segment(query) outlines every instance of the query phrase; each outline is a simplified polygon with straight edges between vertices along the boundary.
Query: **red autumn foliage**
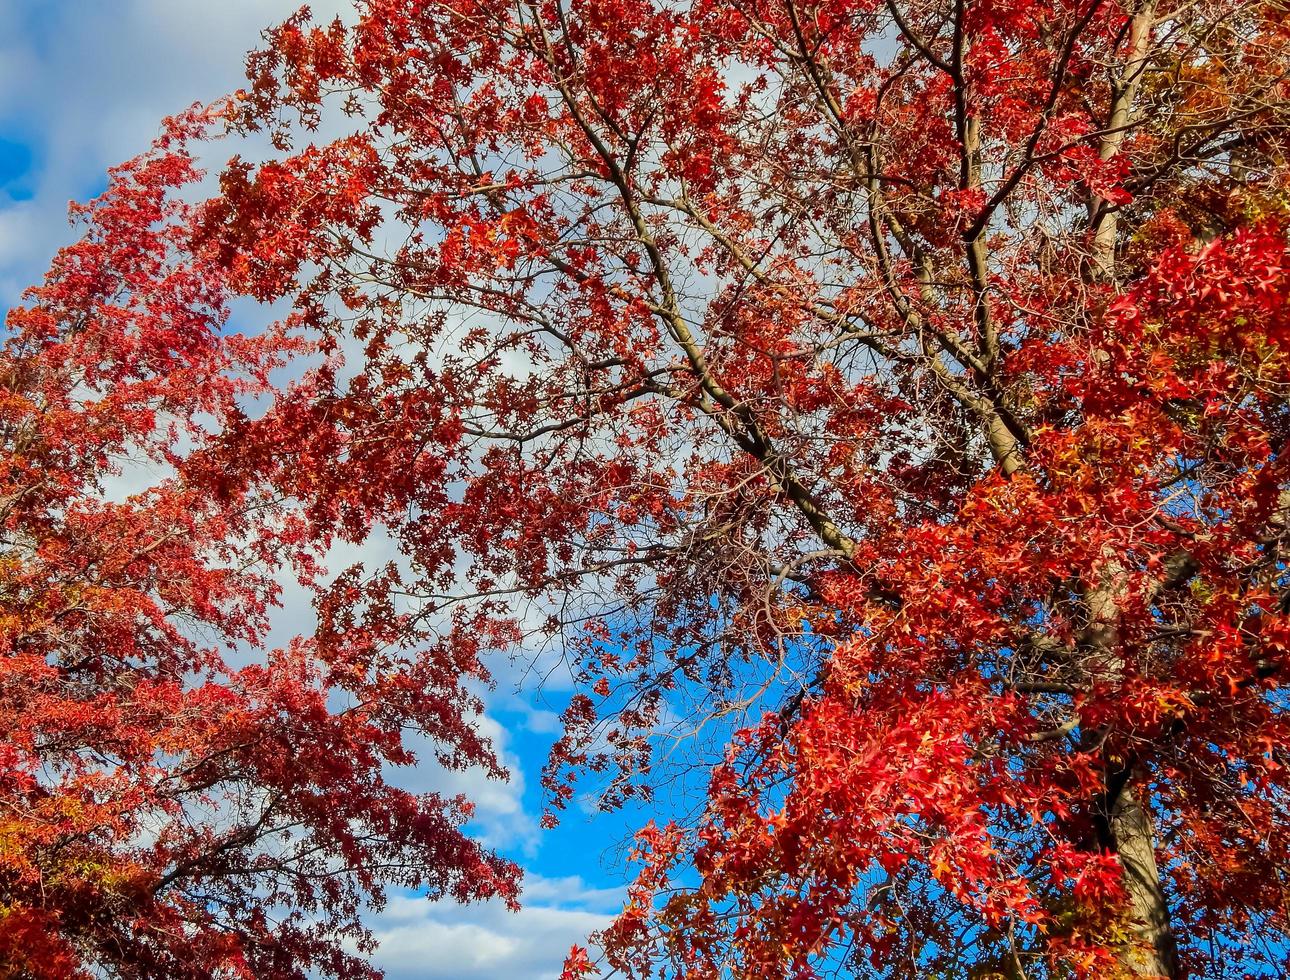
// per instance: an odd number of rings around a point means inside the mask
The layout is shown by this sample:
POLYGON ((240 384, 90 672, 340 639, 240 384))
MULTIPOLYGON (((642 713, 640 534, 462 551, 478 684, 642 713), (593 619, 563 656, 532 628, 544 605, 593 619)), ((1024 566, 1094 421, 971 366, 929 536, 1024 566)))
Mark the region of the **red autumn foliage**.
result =
MULTIPOLYGON (((579 676, 546 779, 557 812, 581 769, 598 773, 610 807, 693 765, 712 776, 695 812, 639 835, 640 877, 596 956, 575 948, 566 977, 608 966, 630 976, 805 978, 836 971, 870 977, 1277 976, 1287 939, 1286 673, 1290 299, 1290 36, 1282 0, 1010 0, 744 0, 365 1, 354 24, 315 25, 305 12, 269 33, 236 108, 236 126, 273 134, 276 159, 232 162, 181 247, 231 291, 293 304, 293 322, 328 358, 253 419, 227 409, 209 454, 179 468, 200 482, 236 460, 225 496, 266 492, 301 505, 292 531, 308 543, 385 528, 404 553, 404 572, 345 576, 321 595, 322 631, 301 659, 339 665, 383 733, 492 650, 525 654, 555 644, 579 676), (436 652, 435 672, 372 670, 345 638, 353 632, 436 652), (652 751, 660 737, 681 734, 694 750, 674 771, 652 751), (341 120, 353 134, 308 146, 309 132, 341 120)), ((441 700, 442 737, 475 759, 481 751, 441 700)))
POLYGON ((435 647, 422 655, 396 656, 390 643, 412 639, 397 618, 379 615, 257 657, 278 592, 275 575, 295 567, 306 575, 325 539, 304 537, 305 522, 255 470, 220 450, 212 438, 246 423, 243 407, 267 392, 269 371, 301 347, 281 329, 246 338, 226 331, 228 293, 224 271, 188 247, 191 215, 175 194, 198 176, 182 144, 210 122, 192 114, 173 122, 154 150, 115 171, 105 195, 76 212, 85 236, 57 256, 48 276, 10 316, 0 362, 2 549, 0 553, 0 730, 0 975, 27 978, 371 977, 370 938, 358 917, 391 887, 417 888, 463 900, 514 893, 515 869, 462 836, 469 802, 404 792, 386 777, 387 768, 411 763, 404 733, 416 729, 434 738, 452 764, 497 766, 467 721, 472 701, 460 684, 481 672, 470 650, 435 647))

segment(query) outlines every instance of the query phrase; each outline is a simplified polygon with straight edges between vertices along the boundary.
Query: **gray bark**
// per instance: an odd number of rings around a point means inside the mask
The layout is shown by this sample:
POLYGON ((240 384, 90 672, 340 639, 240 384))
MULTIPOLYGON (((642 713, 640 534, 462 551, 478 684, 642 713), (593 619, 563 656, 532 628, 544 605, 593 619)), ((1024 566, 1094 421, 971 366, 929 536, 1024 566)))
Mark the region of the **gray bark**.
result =
POLYGON ((1175 978, 1179 976, 1176 944, 1170 924, 1169 912, 1155 857, 1151 815, 1130 782, 1126 780, 1112 803, 1110 818, 1110 837, 1119 859, 1129 900, 1129 927, 1133 941, 1121 954, 1120 961, 1127 974, 1134 977, 1175 978))
MULTIPOLYGON (((1171 928, 1168 904, 1157 865, 1149 795, 1133 786, 1134 764, 1109 759, 1099 844, 1115 853, 1123 871, 1123 882, 1128 896, 1127 923, 1130 939, 1118 954, 1124 975, 1137 978, 1178 978, 1176 943, 1171 928)), ((1116 597, 1123 591, 1123 566, 1112 558, 1104 568, 1100 581, 1085 596, 1089 621, 1083 635, 1089 673, 1096 680, 1113 683, 1123 678, 1125 665, 1119 646, 1120 605, 1116 597)))

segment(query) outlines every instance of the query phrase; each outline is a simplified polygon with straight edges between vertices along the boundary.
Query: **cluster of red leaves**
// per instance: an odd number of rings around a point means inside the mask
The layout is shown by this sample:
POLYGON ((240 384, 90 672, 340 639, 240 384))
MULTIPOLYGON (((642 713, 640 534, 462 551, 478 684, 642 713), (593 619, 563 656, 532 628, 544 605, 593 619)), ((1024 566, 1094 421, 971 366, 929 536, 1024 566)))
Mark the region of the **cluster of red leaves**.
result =
MULTIPOLYGON (((1150 760, 1153 796, 1167 823, 1158 856, 1174 887, 1175 914, 1187 927, 1238 937, 1251 927, 1284 931, 1281 884, 1272 872, 1290 856, 1290 830, 1284 821, 1287 721, 1276 681, 1290 665, 1290 626, 1282 610, 1282 569, 1266 556, 1266 533, 1287 478, 1282 448, 1289 433, 1283 399, 1290 386, 1290 247, 1284 227, 1269 223, 1193 252, 1174 247, 1132 291, 1115 302, 1077 352, 1080 373, 1048 373, 1049 398, 1079 398, 1081 422, 1043 434, 1043 480, 986 478, 970 489, 953 522, 892 528, 893 538, 865 541, 863 560, 902 601, 898 608, 873 603, 862 579, 838 574, 823 588, 829 601, 869 627, 833 650, 827 683, 787 732, 778 714, 742 733, 710 784, 708 806, 688 846, 678 828, 641 834, 645 877, 605 940, 611 951, 636 950, 659 922, 684 976, 717 977, 716 963, 740 976, 808 976, 836 943, 856 944, 878 973, 900 957, 902 932, 911 928, 939 949, 926 962, 951 970, 966 925, 974 920, 999 936, 1036 926, 1054 953, 1081 976, 1117 976, 1113 942, 1123 871, 1109 854, 1071 844, 1094 837, 1107 758, 1150 760), (1119 677, 1079 689, 1031 684, 1030 695, 998 689, 999 649, 1018 643, 1016 602, 1040 606, 1035 579, 1098 578, 1111 555, 1122 577, 1118 648, 1126 663, 1119 677), (1172 597, 1173 613, 1187 606, 1185 638, 1165 646, 1159 596, 1160 560, 1177 549, 1186 540, 1199 586, 1172 597), (1220 489, 1194 487, 1191 505, 1174 511, 1160 505, 1179 482, 1161 459, 1220 458, 1229 478, 1220 489), (1048 740, 1040 706, 1056 693, 1069 694, 1079 728, 1102 733, 1096 748, 1048 740), (901 903, 892 884, 903 877, 915 900, 901 903), (689 888, 691 860, 702 884, 689 888)), ((610 957, 630 971, 631 958, 610 957)))
POLYGON ((463 899, 514 895, 515 869, 462 836, 468 802, 408 793, 387 780, 387 769, 412 763, 404 736, 416 730, 437 741, 449 764, 497 766, 468 723, 473 702, 460 685, 481 672, 470 651, 435 648, 423 654, 398 655, 410 634, 387 609, 343 625, 335 614, 317 638, 259 655, 283 573, 312 570, 312 557, 326 545, 257 469, 261 460, 227 451, 218 440, 247 422, 243 410, 266 394, 270 372, 303 347, 278 328, 250 338, 226 332, 226 273, 190 247, 191 215, 178 193, 198 177, 182 144, 207 128, 205 113, 173 120, 153 151, 114 171, 106 194, 77 212, 85 237, 59 254, 47 278, 10 317, 0 360, 0 594, 0 730, 0 975, 55 980, 95 975, 160 978, 374 976, 365 956, 372 944, 358 915, 395 886, 463 899))

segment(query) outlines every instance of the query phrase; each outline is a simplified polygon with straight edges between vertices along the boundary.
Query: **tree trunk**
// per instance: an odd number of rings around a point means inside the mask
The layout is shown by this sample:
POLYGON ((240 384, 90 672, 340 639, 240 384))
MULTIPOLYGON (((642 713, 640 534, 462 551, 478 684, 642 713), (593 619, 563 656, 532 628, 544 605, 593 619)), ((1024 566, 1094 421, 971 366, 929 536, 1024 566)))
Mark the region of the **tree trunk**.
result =
MULTIPOLYGON (((1133 120, 1134 104, 1151 55, 1152 28, 1156 10, 1155 0, 1140 0, 1129 26, 1126 62, 1113 90, 1110 110, 1099 152, 1100 160, 1107 161, 1119 153, 1133 120)), ((1095 274, 1113 282, 1115 275, 1115 250, 1118 228, 1118 209, 1094 193, 1088 201, 1092 235, 1092 254, 1095 274)))
POLYGON ((1123 867, 1124 883, 1129 899, 1129 926, 1134 942, 1121 953, 1120 960, 1126 974, 1132 977, 1168 978, 1172 980, 1178 976, 1177 950, 1170 924, 1169 913, 1155 858, 1151 814, 1139 799, 1130 782, 1126 780, 1119 790, 1111 807, 1109 826, 1111 842, 1123 867))
MULTIPOLYGON (((1106 790, 1098 822, 1099 845, 1116 853, 1123 871, 1123 881, 1128 897, 1127 918, 1130 940, 1118 954, 1124 976, 1136 978, 1176 978, 1178 974, 1176 945, 1170 925, 1168 906, 1155 857, 1153 828, 1148 794, 1139 795, 1134 786, 1134 760, 1110 759, 1106 773, 1106 790)), ((1092 679, 1117 684, 1124 678, 1125 662, 1120 646, 1119 623, 1121 613, 1119 598, 1124 586, 1124 567, 1116 557, 1109 555, 1100 580, 1084 597, 1089 621, 1082 638, 1089 654, 1087 666, 1092 679)))

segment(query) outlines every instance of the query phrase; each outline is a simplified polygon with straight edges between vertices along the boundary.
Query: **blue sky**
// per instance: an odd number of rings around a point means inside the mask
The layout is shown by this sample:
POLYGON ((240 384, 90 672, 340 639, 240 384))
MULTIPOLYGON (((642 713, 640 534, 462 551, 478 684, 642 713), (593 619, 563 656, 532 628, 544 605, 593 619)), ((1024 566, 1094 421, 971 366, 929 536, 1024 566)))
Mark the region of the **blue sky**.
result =
MULTIPOLYGON (((157 133, 159 119, 196 101, 212 99, 240 85, 243 54, 256 43, 259 30, 294 10, 294 0, 0 0, 0 307, 7 309, 40 275, 55 249, 73 237, 66 219, 67 202, 91 197, 104 186, 105 169, 143 150, 157 133)), ((516 915, 496 906, 432 905, 413 895, 399 896, 371 923, 384 942, 379 961, 393 980, 482 980, 505 976, 535 980, 556 976, 567 945, 606 923, 621 901, 624 873, 615 861, 628 824, 622 816, 589 819, 575 808, 556 832, 539 832, 538 772, 552 739, 563 693, 556 687, 544 701, 513 695, 514 682, 504 667, 483 724, 497 739, 516 775, 509 785, 488 784, 471 774, 446 776, 428 769, 406 775, 418 787, 464 791, 478 801, 478 832, 527 868, 526 910, 516 915)), ((307 600, 297 589, 280 615, 280 634, 293 632, 309 621, 307 600)), ((314 12, 325 16, 347 5, 347 0, 316 0, 314 12)))

